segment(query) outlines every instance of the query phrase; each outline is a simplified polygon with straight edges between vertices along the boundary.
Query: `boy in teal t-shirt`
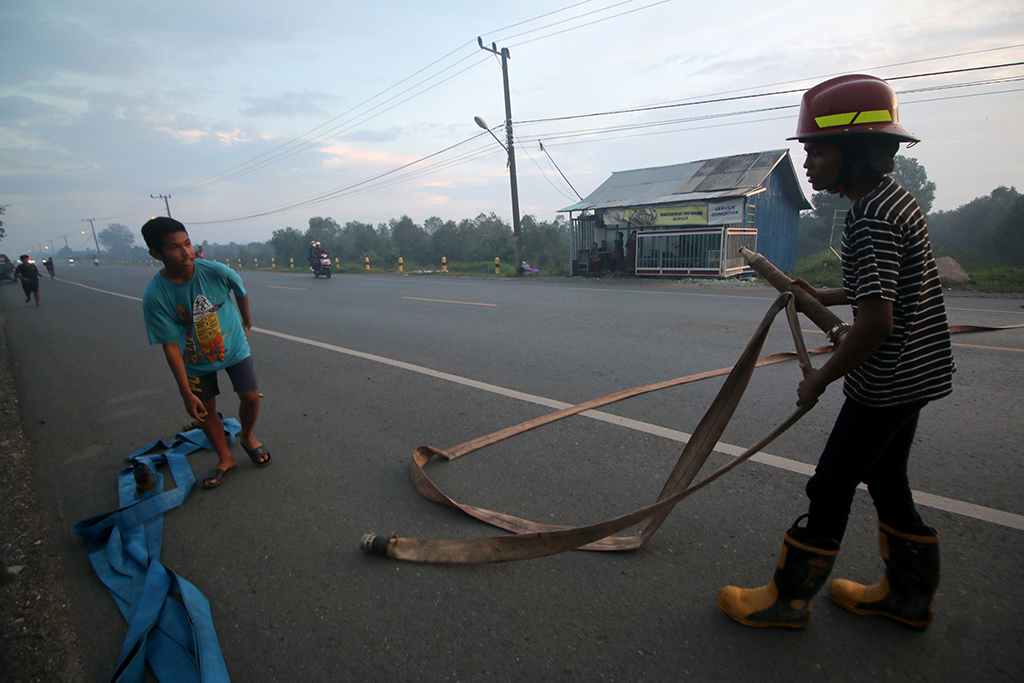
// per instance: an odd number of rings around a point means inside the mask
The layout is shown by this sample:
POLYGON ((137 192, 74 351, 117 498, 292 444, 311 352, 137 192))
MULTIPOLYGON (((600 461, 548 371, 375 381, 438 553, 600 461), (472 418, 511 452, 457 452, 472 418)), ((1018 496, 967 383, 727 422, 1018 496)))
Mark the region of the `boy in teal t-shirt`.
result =
POLYGON ((226 371, 239 398, 240 443, 257 468, 270 465, 270 452, 252 435, 259 410, 259 390, 247 337, 251 324, 247 293, 238 274, 225 265, 197 259, 184 225, 170 218, 155 217, 143 226, 142 233, 151 255, 165 265, 148 285, 143 298, 143 310, 150 345, 160 344, 183 399, 187 413, 202 424, 203 430, 220 459, 218 466, 203 480, 203 487, 217 487, 235 467, 216 408, 216 397, 219 393, 217 374, 221 369, 226 371), (230 300, 231 291, 235 296, 236 307, 230 300))

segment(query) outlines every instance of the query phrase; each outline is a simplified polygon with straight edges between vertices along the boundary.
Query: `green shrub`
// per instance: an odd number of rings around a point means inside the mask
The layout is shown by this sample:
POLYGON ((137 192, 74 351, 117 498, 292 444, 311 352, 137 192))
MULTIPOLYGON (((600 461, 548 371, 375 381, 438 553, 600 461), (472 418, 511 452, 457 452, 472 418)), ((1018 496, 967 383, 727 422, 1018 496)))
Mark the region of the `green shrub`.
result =
POLYGON ((1024 292, 1024 269, 1020 268, 1003 267, 970 273, 973 283, 973 288, 984 291, 1007 293, 1024 292))
MULTIPOLYGON (((468 274, 477 275, 493 275, 495 271, 495 266, 493 261, 475 262, 448 262, 448 269, 450 273, 468 274)), ((501 274, 504 275, 514 274, 514 268, 510 263, 501 265, 501 274)))
POLYGON ((842 287, 842 272, 841 263, 838 257, 830 251, 824 251, 814 255, 798 260, 794 269, 787 274, 793 278, 802 278, 815 287, 842 287))

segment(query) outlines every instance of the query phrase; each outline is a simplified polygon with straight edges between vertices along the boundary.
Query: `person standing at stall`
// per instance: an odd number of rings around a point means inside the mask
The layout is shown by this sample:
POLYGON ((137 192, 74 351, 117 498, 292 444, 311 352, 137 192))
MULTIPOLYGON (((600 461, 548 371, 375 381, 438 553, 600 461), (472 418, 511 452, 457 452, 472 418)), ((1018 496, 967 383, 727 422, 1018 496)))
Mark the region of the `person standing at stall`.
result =
POLYGON ((929 402, 951 394, 954 364, 941 286, 923 215, 914 197, 889 177, 900 143, 920 141, 898 122, 896 94, 885 81, 861 74, 830 79, 803 94, 796 138, 805 145, 807 176, 813 188, 841 194, 851 201, 842 240, 843 287, 819 290, 799 279, 792 282, 826 306, 851 304, 855 323, 821 369, 811 371, 797 389, 798 406, 814 402, 833 381, 844 378, 845 401, 807 487, 809 510, 787 531, 772 582, 755 590, 729 586, 719 591, 718 604, 732 619, 749 626, 802 628, 810 621, 810 601, 825 583, 838 556, 857 485, 865 482, 876 509, 885 574, 877 585, 867 586, 843 579, 834 580, 828 592, 833 601, 855 614, 884 616, 922 630, 933 620, 933 599, 940 576, 938 532, 924 523, 915 506, 906 471, 920 412, 929 402))
POLYGON ((636 262, 636 230, 630 232, 630 234, 626 241, 624 246, 625 266, 626 273, 635 274, 636 262))

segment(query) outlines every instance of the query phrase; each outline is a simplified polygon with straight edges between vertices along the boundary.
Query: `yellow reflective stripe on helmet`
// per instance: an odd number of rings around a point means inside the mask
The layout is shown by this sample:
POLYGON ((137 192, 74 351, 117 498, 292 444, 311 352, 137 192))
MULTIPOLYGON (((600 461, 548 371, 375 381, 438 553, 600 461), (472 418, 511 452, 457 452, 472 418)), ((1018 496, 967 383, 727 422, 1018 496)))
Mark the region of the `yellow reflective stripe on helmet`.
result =
POLYGON ((855 124, 866 123, 891 122, 892 120, 891 112, 886 109, 881 110, 863 111, 857 117, 854 122, 855 124))
POLYGON ((849 112, 851 113, 840 114, 818 117, 814 118, 819 128, 827 128, 837 126, 850 124, 856 116, 858 112, 849 112))
POLYGON ((892 117, 891 113, 888 109, 857 112, 852 112, 816 117, 815 121, 819 128, 827 128, 845 125, 884 122, 892 122, 892 117))

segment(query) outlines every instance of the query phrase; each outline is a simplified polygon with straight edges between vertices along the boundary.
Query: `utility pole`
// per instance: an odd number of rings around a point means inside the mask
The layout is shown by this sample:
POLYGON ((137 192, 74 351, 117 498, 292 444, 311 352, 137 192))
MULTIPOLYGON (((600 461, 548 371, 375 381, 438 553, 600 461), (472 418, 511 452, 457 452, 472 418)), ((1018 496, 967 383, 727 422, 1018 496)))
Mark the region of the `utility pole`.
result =
POLYGON ((60 236, 63 238, 65 242, 66 248, 69 251, 71 251, 69 246, 67 238, 69 236, 65 235, 60 236))
POLYGON ((490 48, 484 46, 482 38, 478 36, 478 45, 483 49, 501 57, 506 118, 506 125, 508 160, 510 175, 513 221, 513 230, 516 265, 515 272, 521 274, 522 260, 522 249, 517 178, 513 140, 513 127, 507 62, 510 57, 509 48, 503 48, 499 51, 493 42, 490 48))
POLYGON ((168 201, 171 197, 171 195, 164 195, 160 194, 156 195, 150 194, 151 198, 160 199, 164 200, 168 218, 171 218, 171 214, 168 201))
POLYGON ((94 217, 89 219, 82 219, 82 222, 89 222, 92 229, 93 234, 97 252, 97 257, 99 257, 101 253, 97 238, 96 233, 94 226, 94 217))

